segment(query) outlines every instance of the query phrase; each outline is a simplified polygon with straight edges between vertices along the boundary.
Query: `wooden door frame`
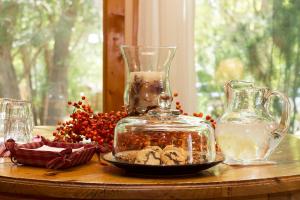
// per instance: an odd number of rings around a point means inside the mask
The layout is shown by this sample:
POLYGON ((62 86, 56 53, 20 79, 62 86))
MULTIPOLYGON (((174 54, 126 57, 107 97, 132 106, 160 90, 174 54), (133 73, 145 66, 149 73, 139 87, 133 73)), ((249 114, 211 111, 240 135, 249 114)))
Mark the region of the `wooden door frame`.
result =
POLYGON ((104 38, 103 49, 103 108, 104 112, 108 112, 114 110, 120 110, 123 105, 123 97, 125 82, 125 70, 124 61, 121 55, 120 51, 119 46, 123 44, 137 44, 138 10, 138 0, 103 0, 103 34, 104 38))

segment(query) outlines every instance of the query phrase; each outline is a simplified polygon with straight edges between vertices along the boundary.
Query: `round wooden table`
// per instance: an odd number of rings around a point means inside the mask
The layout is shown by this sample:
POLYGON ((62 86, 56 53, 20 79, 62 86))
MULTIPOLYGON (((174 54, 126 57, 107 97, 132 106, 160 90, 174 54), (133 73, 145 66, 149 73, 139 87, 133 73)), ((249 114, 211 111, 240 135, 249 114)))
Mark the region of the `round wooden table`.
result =
MULTIPOLYGON (((1 159, 0 170, 0 200, 17 199, 55 199, 59 198, 74 199, 234 199, 248 199, 267 200, 265 199, 295 200, 300 199, 300 139, 288 134, 279 147, 270 158, 278 163, 274 165, 256 166, 249 166, 245 167, 220 164, 210 169, 194 175, 190 176, 162 178, 163 177, 130 176, 123 171, 113 166, 108 165, 98 160, 96 156, 86 165, 73 168, 66 170, 52 170, 23 166, 17 166, 11 163, 7 158, 1 159)), ((51 128, 41 127, 35 131, 39 133, 49 133, 51 128)))

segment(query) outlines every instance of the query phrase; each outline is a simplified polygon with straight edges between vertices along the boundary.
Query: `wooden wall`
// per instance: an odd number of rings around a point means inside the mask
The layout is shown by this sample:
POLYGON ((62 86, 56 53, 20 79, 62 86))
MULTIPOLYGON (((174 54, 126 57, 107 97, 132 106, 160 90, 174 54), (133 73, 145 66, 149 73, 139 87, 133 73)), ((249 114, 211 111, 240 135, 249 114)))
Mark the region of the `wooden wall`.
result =
POLYGON ((125 68, 123 59, 120 52, 119 46, 123 44, 136 44, 137 39, 138 13, 138 0, 103 0, 103 29, 104 33, 103 58, 103 101, 103 110, 106 112, 113 110, 119 110, 123 104, 123 95, 125 83, 125 68))

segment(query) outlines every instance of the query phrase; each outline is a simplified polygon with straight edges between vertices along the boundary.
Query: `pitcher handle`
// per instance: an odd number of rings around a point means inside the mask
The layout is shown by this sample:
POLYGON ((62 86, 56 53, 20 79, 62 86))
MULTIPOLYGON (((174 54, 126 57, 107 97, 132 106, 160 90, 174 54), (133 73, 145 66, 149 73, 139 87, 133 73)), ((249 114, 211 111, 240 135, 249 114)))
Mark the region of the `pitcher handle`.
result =
POLYGON ((268 112, 270 115, 269 106, 270 100, 272 96, 278 97, 278 98, 282 100, 282 104, 283 110, 282 108, 281 118, 278 127, 273 131, 273 135, 274 133, 275 137, 278 137, 283 134, 287 132, 288 130, 290 119, 291 106, 289 100, 287 96, 282 93, 278 91, 271 91, 267 97, 266 106, 267 113, 268 112))
POLYGON ((226 101, 226 107, 228 107, 229 102, 231 98, 230 95, 230 90, 232 82, 232 79, 231 81, 227 81, 224 85, 224 90, 226 101))

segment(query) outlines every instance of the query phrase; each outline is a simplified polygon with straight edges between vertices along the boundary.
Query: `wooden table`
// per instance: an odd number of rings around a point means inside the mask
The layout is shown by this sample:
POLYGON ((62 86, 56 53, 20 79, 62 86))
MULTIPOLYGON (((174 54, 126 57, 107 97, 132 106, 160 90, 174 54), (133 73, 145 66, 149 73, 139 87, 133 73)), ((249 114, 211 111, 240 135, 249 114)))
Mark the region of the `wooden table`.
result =
MULTIPOLYGON (((88 165, 73 168, 63 171, 58 171, 22 166, 17 166, 10 163, 8 159, 2 159, 0 166, 0 200, 17 199, 52 199, 56 198, 79 199, 206 199, 210 198, 215 199, 249 199, 264 200, 268 199, 281 200, 296 200, 300 199, 300 139, 289 134, 283 141, 277 150, 273 154, 271 159, 277 161, 277 165, 254 166, 244 167, 233 167, 222 164, 201 173, 188 177, 167 178, 139 177, 134 177, 130 176, 121 170, 112 166, 100 164, 96 157, 88 165)), ((52 128, 43 127, 35 130, 40 133, 49 133, 52 128)))

